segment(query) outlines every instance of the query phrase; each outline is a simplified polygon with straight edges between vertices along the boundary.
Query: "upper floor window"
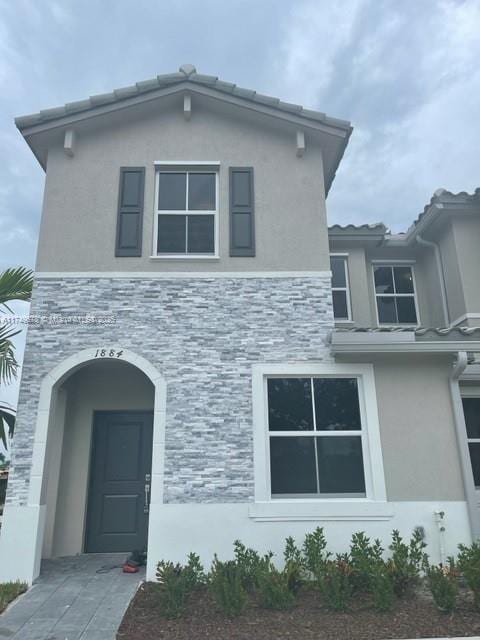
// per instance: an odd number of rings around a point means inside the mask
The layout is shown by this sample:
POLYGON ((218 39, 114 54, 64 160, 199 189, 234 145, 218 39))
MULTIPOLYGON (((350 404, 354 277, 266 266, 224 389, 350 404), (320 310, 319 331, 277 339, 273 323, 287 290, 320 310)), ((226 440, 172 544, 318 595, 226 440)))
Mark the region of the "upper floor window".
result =
POLYGON ((467 434, 467 439, 475 487, 480 489, 480 396, 476 397, 462 397, 467 434))
POLYGON ((218 173, 213 171, 191 170, 162 170, 157 172, 156 197, 156 230, 157 254, 164 256, 214 256, 217 252, 218 180, 218 173))
POLYGON ((357 379, 353 377, 308 377, 302 378, 284 377, 280 378, 274 377, 267 380, 271 492, 272 497, 364 497, 366 493, 362 444, 362 426, 357 379))
POLYGON ((379 324, 417 324, 417 313, 413 272, 412 265, 375 265, 374 270, 374 278, 377 312, 379 324))
POLYGON ((348 279, 347 256, 330 255, 330 266, 332 274, 332 291, 334 320, 351 320, 350 305, 350 296, 348 279))

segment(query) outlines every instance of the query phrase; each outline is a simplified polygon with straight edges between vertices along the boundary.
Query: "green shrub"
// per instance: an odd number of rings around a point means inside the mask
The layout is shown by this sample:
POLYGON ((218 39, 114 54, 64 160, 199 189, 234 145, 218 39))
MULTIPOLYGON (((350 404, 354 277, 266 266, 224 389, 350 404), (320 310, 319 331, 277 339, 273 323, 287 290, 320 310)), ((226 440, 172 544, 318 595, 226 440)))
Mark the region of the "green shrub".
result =
POLYGON ((192 591, 205 584, 206 577, 198 555, 194 553, 189 553, 186 566, 164 561, 159 562, 157 566, 156 576, 160 589, 160 598, 163 611, 166 617, 173 618, 178 618, 184 613, 188 599, 192 591))
POLYGON ((18 581, 10 582, 0 583, 0 613, 3 612, 10 602, 12 602, 16 598, 23 593, 27 591, 28 585, 25 583, 18 581))
POLYGON ((373 607, 378 611, 387 611, 391 610, 395 599, 395 595, 392 580, 385 564, 383 563, 378 565, 371 577, 370 586, 373 607))
POLYGON ((392 552, 392 556, 387 563, 388 571, 392 580, 394 592, 397 597, 402 597, 406 595, 410 595, 419 581, 421 572, 427 562, 427 557, 424 551, 426 545, 423 540, 422 534, 419 530, 415 530, 408 544, 404 543, 397 529, 392 532, 392 542, 389 548, 392 552))
POLYGON ((475 606, 480 610, 480 542, 474 542, 469 546, 463 545, 459 545, 460 552, 457 559, 458 568, 464 577, 467 584, 473 594, 475 606))
POLYGON ((327 544, 323 528, 317 527, 314 532, 306 534, 302 549, 304 566, 317 579, 323 574, 326 564, 331 557, 331 553, 327 552, 326 549, 327 544))
POLYGON ((426 573, 427 577, 427 582, 436 605, 439 610, 446 613, 451 613, 455 608, 456 600, 458 592, 458 572, 452 560, 450 560, 449 565, 442 567, 441 565, 437 566, 432 566, 428 568, 426 573))
POLYGON ((189 577, 180 564, 173 564, 172 562, 160 561, 157 566, 156 576, 160 587, 160 599, 163 612, 166 617, 171 618, 177 618, 183 615, 191 589, 189 577))
POLYGON ((372 591, 374 579, 378 581, 381 569, 384 565, 382 555, 384 550, 381 545, 379 540, 375 540, 372 545, 369 538, 363 532, 353 533, 349 554, 350 562, 353 570, 352 577, 352 586, 357 593, 364 593, 372 591))
POLYGON ((326 599, 328 606, 333 609, 343 611, 347 609, 350 603, 352 595, 352 584, 351 579, 353 571, 347 557, 338 555, 335 560, 327 560, 324 565, 318 579, 321 590, 326 599))
POLYGON ((256 585, 256 581, 259 570, 268 566, 273 555, 273 553, 269 552, 263 556, 254 550, 245 546, 239 539, 234 542, 234 553, 235 561, 240 572, 243 587, 248 591, 253 591, 256 585))
POLYGON ((289 586, 289 575, 286 570, 278 571, 270 562, 269 566, 259 569, 257 576, 257 587, 256 591, 260 606, 270 609, 283 610, 290 608, 295 601, 295 597, 289 586))
POLYGON ((241 614, 246 605, 247 596, 246 591, 243 585, 243 579, 244 575, 240 566, 237 561, 220 562, 215 554, 209 578, 210 589, 218 605, 228 617, 235 617, 241 614))
POLYGON ((284 561, 285 563, 284 572, 286 576, 288 588, 290 592, 294 594, 297 593, 304 581, 304 564, 301 550, 297 547, 293 538, 289 536, 286 540, 284 552, 284 561))
POLYGON ((184 569, 186 576, 186 578, 189 584, 190 590, 196 589, 206 584, 207 579, 204 570, 204 568, 200 561, 200 557, 196 553, 191 552, 187 557, 187 563, 184 569))

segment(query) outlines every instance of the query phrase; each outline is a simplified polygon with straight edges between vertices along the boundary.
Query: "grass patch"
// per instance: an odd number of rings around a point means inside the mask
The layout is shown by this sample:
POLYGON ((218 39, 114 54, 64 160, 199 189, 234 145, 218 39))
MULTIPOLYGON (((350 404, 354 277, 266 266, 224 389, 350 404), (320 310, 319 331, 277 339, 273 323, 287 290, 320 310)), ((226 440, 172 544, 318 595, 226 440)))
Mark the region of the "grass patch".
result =
POLYGON ((5 610, 9 603, 16 599, 18 596, 27 591, 28 587, 26 583, 17 581, 13 582, 0 583, 0 614, 5 610))

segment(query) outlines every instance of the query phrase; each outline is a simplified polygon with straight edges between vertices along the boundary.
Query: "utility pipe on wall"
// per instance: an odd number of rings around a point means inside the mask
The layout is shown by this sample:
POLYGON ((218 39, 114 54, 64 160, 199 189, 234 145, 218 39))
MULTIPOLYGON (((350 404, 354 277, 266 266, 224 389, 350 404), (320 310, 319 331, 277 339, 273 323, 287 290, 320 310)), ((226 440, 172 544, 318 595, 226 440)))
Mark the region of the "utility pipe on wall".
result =
POLYGON ((480 538, 480 511, 477 502, 477 496, 474 483, 466 434, 466 428, 465 419, 459 384, 459 379, 468 364, 467 352, 462 351, 457 353, 457 359, 453 367, 449 380, 457 442, 460 456, 460 460, 463 482, 470 524, 471 535, 474 541, 480 538))
POLYGON ((442 566, 445 566, 447 558, 446 559, 445 544, 445 511, 435 511, 434 514, 435 520, 437 527, 438 532, 439 550, 439 555, 442 566))
POLYGON ((445 327, 450 326, 450 317, 447 300, 446 289, 443 265, 439 247, 435 242, 425 240, 420 234, 416 234, 416 240, 418 244, 431 248, 434 250, 440 284, 442 307, 444 317, 445 327))

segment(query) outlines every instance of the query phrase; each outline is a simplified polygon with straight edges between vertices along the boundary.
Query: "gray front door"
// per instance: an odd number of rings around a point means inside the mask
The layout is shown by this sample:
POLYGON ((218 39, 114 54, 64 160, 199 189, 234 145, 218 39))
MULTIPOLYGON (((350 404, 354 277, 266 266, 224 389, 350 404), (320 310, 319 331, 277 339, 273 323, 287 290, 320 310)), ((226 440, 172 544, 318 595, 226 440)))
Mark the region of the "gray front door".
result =
POLYGON ((146 485, 150 486, 153 422, 153 412, 123 412, 95 412, 93 426, 89 492, 85 548, 86 552, 127 552, 135 549, 146 550, 148 522, 148 496, 146 485))

